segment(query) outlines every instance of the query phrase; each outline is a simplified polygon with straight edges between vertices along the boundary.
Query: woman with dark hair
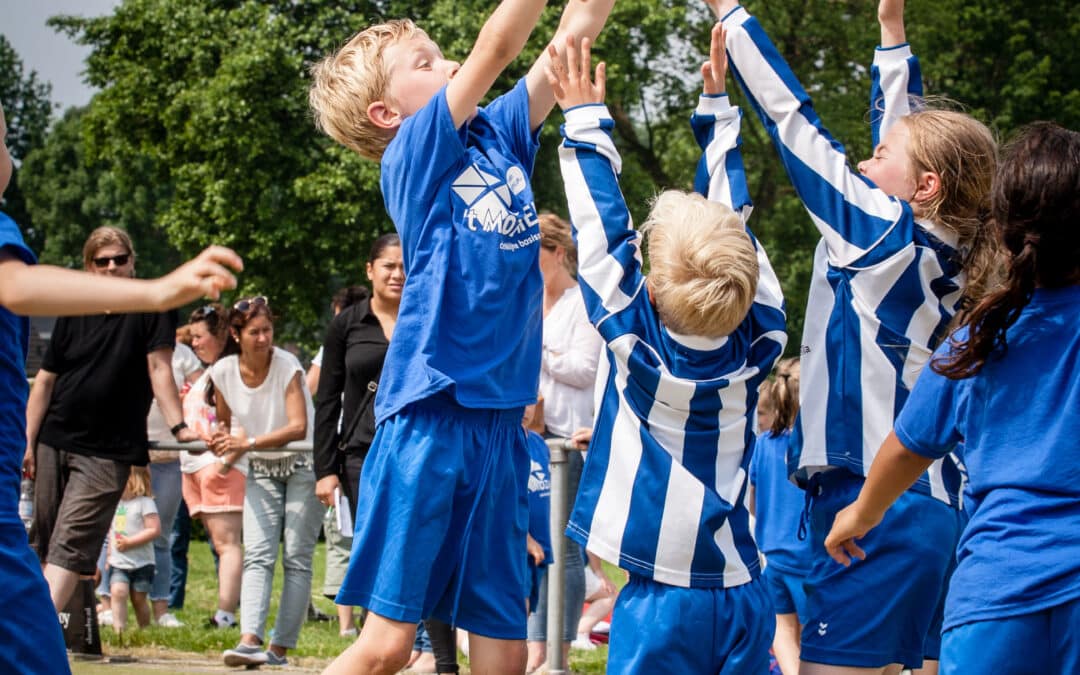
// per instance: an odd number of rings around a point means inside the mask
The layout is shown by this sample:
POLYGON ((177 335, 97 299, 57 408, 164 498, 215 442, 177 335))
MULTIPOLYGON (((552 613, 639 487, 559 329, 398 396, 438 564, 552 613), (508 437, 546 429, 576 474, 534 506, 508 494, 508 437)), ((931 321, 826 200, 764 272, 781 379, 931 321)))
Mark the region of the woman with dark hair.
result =
MULTIPOLYGON (((210 621, 213 626, 226 628, 236 624, 235 613, 239 602, 243 559, 241 544, 242 517, 248 459, 243 455, 225 472, 220 471, 223 460, 211 452, 193 453, 185 451, 181 452, 182 490, 191 518, 201 518, 218 558, 218 606, 210 621)), ((239 353, 239 345, 229 337, 228 313, 221 304, 213 303, 196 309, 190 316, 189 327, 193 350, 206 369, 183 398, 184 420, 209 446, 218 428, 214 386, 208 369, 221 358, 239 353)))
POLYGON ((849 566, 851 557, 866 558, 856 541, 880 523, 886 511, 931 463, 962 444, 969 482, 963 498, 970 519, 961 536, 945 605, 940 672, 1075 673, 1080 667, 1080 527, 1080 298, 1080 134, 1046 122, 1029 126, 1004 151, 992 186, 991 219, 1008 255, 1006 280, 965 315, 961 329, 937 350, 929 368, 925 368, 877 456, 856 502, 838 513, 825 545, 835 560, 849 566))
POLYGON ((243 517, 244 568, 241 589, 241 641, 235 648, 223 652, 226 666, 286 665, 286 650, 294 648, 310 601, 313 553, 323 512, 314 494, 315 479, 309 455, 283 449, 290 441, 311 440, 313 412, 302 366, 292 354, 273 345, 274 322, 266 297, 258 296, 237 301, 229 315, 229 336, 239 347, 239 353, 219 359, 208 371, 215 388, 217 428, 209 447, 222 460, 218 470, 223 474, 250 452, 250 461, 245 490, 243 517), (269 608, 274 567, 284 533, 283 559, 284 579, 272 643, 264 651, 263 640, 269 608))

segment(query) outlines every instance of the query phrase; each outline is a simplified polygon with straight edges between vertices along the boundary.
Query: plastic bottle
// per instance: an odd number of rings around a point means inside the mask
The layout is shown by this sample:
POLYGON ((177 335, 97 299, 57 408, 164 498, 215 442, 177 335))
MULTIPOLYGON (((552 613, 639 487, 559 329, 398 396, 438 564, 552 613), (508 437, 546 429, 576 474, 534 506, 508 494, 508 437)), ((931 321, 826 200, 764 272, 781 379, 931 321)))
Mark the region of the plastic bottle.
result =
POLYGON ((34 481, 27 477, 23 477, 21 483, 20 496, 18 509, 19 511, 19 516, 27 530, 29 531, 33 517, 34 481))

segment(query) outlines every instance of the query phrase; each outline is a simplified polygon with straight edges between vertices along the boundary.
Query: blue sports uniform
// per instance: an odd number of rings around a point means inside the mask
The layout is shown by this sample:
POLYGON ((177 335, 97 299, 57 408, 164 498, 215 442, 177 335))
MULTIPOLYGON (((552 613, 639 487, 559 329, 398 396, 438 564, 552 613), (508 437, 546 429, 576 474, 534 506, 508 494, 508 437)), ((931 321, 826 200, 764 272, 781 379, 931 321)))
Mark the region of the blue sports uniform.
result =
POLYGON ((454 126, 443 88, 425 107, 404 121, 382 158, 382 188, 386 206, 402 240, 406 280, 394 336, 388 350, 376 402, 377 430, 361 480, 352 559, 338 601, 363 606, 387 618, 411 623, 431 615, 482 635, 504 639, 524 639, 527 572, 523 554, 528 517, 526 487, 529 463, 521 421, 523 406, 535 400, 540 366, 542 285, 538 263, 540 233, 529 178, 538 144, 537 131, 530 128, 528 93, 523 79, 458 129, 454 126))
POLYGON ((799 538, 799 528, 804 505, 805 493, 788 479, 786 457, 790 439, 790 430, 777 434, 766 431, 757 436, 749 471, 749 479, 755 490, 755 539, 767 562, 764 575, 777 614, 797 613, 801 624, 806 622, 805 594, 801 586, 810 568, 810 541, 804 537, 799 538))
MULTIPOLYGON (((603 104, 567 109, 560 161, 579 253, 579 278, 589 317, 609 347, 599 375, 603 388, 593 437, 567 533, 593 553, 631 572, 631 580, 618 596, 607 672, 738 672, 765 671, 772 634, 772 610, 758 577, 760 565, 745 502, 757 391, 786 343, 781 289, 763 249, 756 243, 760 272, 755 300, 745 320, 729 335, 718 339, 673 334, 663 325, 647 294, 641 264, 639 233, 634 230, 617 179, 622 163, 610 136, 614 124, 603 104), (698 626, 700 633, 675 645, 667 632, 653 630, 658 621, 698 626)), ((750 207, 738 145, 739 113, 724 96, 701 98, 692 123, 704 151, 696 181, 698 189, 747 217, 750 207)))
POLYGON ((550 525, 550 500, 551 496, 550 463, 550 452, 542 436, 532 431, 527 431, 527 446, 529 454, 530 464, 528 483, 529 505, 529 524, 528 533, 542 548, 544 557, 540 564, 536 565, 530 556, 528 560, 531 576, 531 583, 528 595, 530 608, 535 608, 539 600, 540 576, 552 560, 550 525))
MULTIPOLYGON (((822 545, 835 512, 854 500, 877 451, 915 381, 955 313, 965 283, 954 231, 914 217, 910 204, 888 194, 849 167, 843 148, 824 129, 805 91, 755 19, 740 6, 723 18, 732 70, 769 133, 797 192, 822 237, 815 254, 801 353, 800 409, 789 457, 789 470, 807 487, 814 561, 807 583, 808 621, 802 640, 802 660, 845 666, 878 667, 896 662, 919 667, 924 656, 936 657, 934 645, 926 641, 942 592, 959 526, 955 509, 959 505, 960 471, 949 457, 935 463, 898 502, 879 531, 889 531, 889 537, 872 533, 862 541, 868 559, 844 569, 829 558, 822 545), (890 614, 882 611, 881 597, 888 598, 890 614)), ((908 112, 909 95, 922 92, 918 65, 907 44, 875 52, 870 116, 875 140, 883 137, 892 123, 908 112)))
MULTIPOLYGON (((28 391, 25 366, 29 335, 29 321, 0 306, 0 586, 5 589, 5 609, 0 614, 0 634, 7 636, 6 672, 29 674, 70 672, 63 637, 37 555, 30 548, 25 528, 18 515, 18 507, 23 456, 26 446, 26 425, 25 416, 28 391)), ((36 264, 36 258, 24 242, 17 223, 0 212, 0 249, 27 264, 36 264)))
MULTIPOLYGON (((961 441, 969 479, 966 505, 970 519, 960 539, 957 561, 946 602, 942 654, 942 672, 1049 673, 1080 673, 1080 383, 1080 286, 1038 290, 1007 333, 1007 353, 992 355, 977 376, 953 381, 926 368, 895 424, 896 434, 906 448, 929 459, 943 457, 961 441)), ((936 354, 948 355, 950 347, 945 343, 936 354)))

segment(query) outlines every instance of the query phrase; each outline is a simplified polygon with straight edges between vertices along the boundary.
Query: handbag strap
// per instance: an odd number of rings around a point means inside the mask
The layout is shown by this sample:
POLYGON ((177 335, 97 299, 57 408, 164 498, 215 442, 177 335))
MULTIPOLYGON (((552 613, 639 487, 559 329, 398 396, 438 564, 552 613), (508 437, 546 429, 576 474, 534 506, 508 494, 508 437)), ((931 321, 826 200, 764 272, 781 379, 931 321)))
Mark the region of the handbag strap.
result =
POLYGON ((368 382, 364 397, 361 401, 355 412, 347 431, 339 438, 338 448, 343 451, 346 449, 348 440, 350 439, 355 431, 364 412, 370 403, 378 388, 378 383, 374 380, 368 382))

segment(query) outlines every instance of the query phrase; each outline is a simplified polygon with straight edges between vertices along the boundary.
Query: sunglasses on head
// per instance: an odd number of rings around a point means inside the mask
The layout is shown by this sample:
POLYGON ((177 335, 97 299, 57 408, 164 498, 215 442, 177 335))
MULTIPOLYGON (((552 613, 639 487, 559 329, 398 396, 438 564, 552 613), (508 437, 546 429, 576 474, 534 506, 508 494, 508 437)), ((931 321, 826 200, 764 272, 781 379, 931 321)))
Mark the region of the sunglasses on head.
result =
POLYGON ((130 261, 131 255, 130 253, 126 253, 113 256, 109 256, 95 257, 91 260, 96 268, 107 268, 112 261, 118 267, 124 266, 130 261))
POLYGON ((240 300, 234 304, 233 308, 238 311, 243 312, 247 312, 254 307, 263 306, 269 306, 265 296, 256 296, 254 297, 240 300))
POLYGON ((205 319, 211 316, 216 315, 217 311, 216 307, 213 305, 204 305, 193 312, 191 316, 191 321, 197 321, 205 319))

